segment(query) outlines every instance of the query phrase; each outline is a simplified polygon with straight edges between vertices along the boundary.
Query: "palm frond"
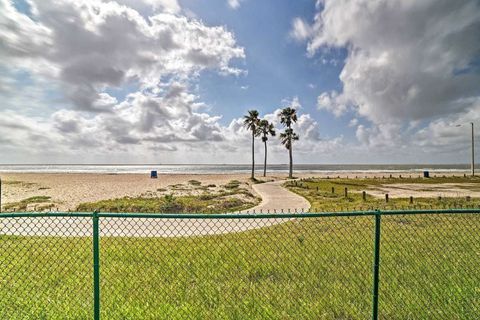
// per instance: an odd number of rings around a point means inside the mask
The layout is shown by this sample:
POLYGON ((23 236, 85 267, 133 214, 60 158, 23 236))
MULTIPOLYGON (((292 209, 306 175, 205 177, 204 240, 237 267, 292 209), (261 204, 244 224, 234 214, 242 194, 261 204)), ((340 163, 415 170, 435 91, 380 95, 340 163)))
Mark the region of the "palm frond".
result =
POLYGON ((296 110, 295 108, 287 107, 283 109, 282 109, 278 116, 280 117, 280 122, 287 127, 291 127, 291 124, 297 122, 297 115, 296 110))
POLYGON ((258 119, 259 114, 257 110, 249 110, 247 115, 244 116, 244 120, 243 123, 246 128, 251 131, 256 135, 258 135, 258 126, 260 121, 259 117, 258 119))

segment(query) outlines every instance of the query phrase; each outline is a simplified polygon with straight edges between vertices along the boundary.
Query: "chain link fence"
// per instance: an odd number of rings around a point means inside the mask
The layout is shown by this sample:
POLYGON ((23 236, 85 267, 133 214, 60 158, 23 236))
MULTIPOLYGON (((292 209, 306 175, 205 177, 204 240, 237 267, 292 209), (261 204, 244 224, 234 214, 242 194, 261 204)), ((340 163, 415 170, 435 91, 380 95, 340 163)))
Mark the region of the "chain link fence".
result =
POLYGON ((480 210, 465 210, 340 212, 336 213, 189 215, 90 213, 12 213, 0 215, 0 318, 5 319, 243 319, 457 319, 479 319, 480 312, 480 210))

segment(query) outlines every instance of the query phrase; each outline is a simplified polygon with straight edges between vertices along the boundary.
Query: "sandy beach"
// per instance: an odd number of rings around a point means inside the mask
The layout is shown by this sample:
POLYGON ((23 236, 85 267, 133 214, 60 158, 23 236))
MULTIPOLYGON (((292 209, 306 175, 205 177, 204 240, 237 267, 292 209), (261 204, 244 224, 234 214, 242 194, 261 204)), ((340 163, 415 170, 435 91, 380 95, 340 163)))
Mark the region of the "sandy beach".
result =
POLYGON ((128 196, 134 197, 178 184, 188 184, 188 180, 196 180, 205 185, 212 184, 220 185, 225 184, 232 180, 239 180, 248 189, 247 181, 248 175, 221 175, 217 174, 207 175, 173 174, 159 175, 157 179, 152 179, 146 174, 104 174, 64 173, 60 174, 48 173, 34 173, 16 174, 0 174, 3 182, 2 189, 2 203, 16 202, 33 196, 49 196, 59 210, 73 210, 81 203, 117 198, 128 196))
MULTIPOLYGON (((187 184, 191 180, 196 180, 205 185, 214 184, 219 186, 224 185, 233 180, 237 180, 241 182, 242 187, 256 193, 251 187, 248 174, 159 174, 158 179, 151 179, 148 174, 117 174, 75 173, 0 173, 2 180, 2 204, 20 201, 29 197, 42 196, 49 196, 55 205, 54 209, 62 211, 67 210, 74 210, 81 203, 117 198, 128 196, 133 197, 163 189, 179 184, 187 184)), ((367 173, 351 172, 334 173, 327 172, 319 174, 306 173, 294 175, 299 178, 316 177, 338 177, 359 178, 388 177, 392 173, 371 172, 367 173)), ((428 196, 434 196, 438 194, 437 189, 426 192, 412 186, 404 188, 400 186, 393 191, 397 197, 414 192, 421 192, 428 196)), ((458 195, 459 191, 457 187, 453 185, 449 188, 443 185, 440 191, 443 195, 449 194, 458 195)), ((285 180, 287 174, 277 174, 263 178, 258 174, 258 178, 270 181, 285 180)), ((413 177, 420 175, 409 172, 396 172, 393 176, 413 177)), ((436 172, 435 175, 452 175, 452 172, 436 172)), ((465 174, 462 172, 454 172, 457 176, 465 174)), ((378 191, 375 195, 382 196, 382 192, 378 191)), ((470 192, 469 195, 476 196, 470 192)))

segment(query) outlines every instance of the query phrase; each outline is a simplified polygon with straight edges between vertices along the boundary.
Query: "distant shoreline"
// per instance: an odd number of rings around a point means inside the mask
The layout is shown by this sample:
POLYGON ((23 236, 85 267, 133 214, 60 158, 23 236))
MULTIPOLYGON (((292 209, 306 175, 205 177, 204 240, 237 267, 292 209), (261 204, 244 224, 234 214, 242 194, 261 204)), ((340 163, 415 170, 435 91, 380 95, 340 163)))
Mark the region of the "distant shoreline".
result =
MULTIPOLYGON (((86 174, 90 173, 103 174, 148 174, 151 170, 155 170, 160 174, 247 174, 251 171, 251 166, 247 164, 238 165, 232 164, 203 164, 189 165, 185 164, 173 165, 145 164, 147 165, 108 165, 104 164, 98 165, 32 165, 16 164, 14 165, 0 165, 0 173, 79 173, 86 174)), ((379 174, 383 173, 388 174, 409 173, 413 174, 428 171, 439 173, 460 173, 469 172, 470 168, 468 164, 419 164, 372 165, 358 164, 334 165, 310 164, 299 164, 294 166, 294 171, 298 174, 319 174, 323 175, 346 174, 370 174, 375 173, 379 174)), ((268 172, 272 174, 283 174, 288 172, 288 166, 285 164, 272 164, 267 167, 268 172)), ((263 170, 263 166, 259 165, 255 167, 259 174, 263 170)))

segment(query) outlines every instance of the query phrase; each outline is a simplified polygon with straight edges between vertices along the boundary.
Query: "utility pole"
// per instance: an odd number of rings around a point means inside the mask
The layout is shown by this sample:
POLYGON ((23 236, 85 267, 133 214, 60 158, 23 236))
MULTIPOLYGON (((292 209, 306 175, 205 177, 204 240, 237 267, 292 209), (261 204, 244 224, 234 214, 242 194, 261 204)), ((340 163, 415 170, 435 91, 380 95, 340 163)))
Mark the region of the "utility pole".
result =
MULTIPOLYGON (((472 177, 475 176, 475 149, 474 142, 475 144, 474 129, 474 123, 472 122, 470 122, 471 126, 471 175, 472 177)), ((456 127, 460 127, 463 125, 461 124, 457 124, 456 127)))
POLYGON ((475 123, 471 122, 471 175, 474 176, 475 174, 475 161, 474 144, 474 124, 475 123))

